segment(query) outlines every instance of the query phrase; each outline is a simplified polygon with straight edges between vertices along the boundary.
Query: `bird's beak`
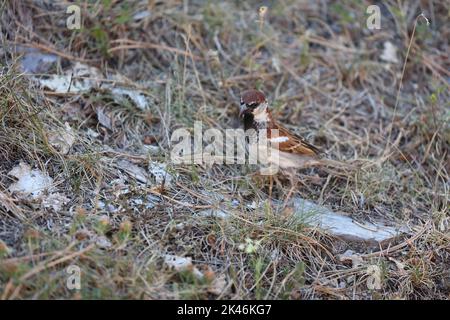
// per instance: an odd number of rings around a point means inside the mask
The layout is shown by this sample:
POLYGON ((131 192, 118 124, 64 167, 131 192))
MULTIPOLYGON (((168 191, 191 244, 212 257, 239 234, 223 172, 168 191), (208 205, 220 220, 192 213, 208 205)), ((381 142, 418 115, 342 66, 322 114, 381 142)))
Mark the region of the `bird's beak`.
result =
POLYGON ((243 116, 247 110, 247 106, 244 104, 242 104, 240 105, 239 118, 242 118, 243 116))

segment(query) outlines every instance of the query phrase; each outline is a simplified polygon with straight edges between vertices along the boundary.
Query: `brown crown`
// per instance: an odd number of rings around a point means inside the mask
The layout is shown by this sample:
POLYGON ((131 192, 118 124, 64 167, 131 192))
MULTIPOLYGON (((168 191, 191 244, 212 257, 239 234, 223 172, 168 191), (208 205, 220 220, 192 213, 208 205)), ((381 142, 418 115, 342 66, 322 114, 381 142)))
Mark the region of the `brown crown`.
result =
POLYGON ((250 105, 255 103, 259 104, 264 102, 267 100, 266 99, 265 95, 261 92, 257 90, 246 90, 248 91, 244 91, 241 95, 241 104, 243 104, 250 105))

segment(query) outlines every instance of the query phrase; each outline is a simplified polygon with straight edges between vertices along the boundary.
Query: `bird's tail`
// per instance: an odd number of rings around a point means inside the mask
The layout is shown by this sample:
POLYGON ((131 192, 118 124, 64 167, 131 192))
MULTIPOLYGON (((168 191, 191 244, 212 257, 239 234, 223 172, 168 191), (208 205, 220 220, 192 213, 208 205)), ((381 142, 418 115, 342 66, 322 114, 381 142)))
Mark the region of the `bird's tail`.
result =
POLYGON ((322 158, 318 160, 318 164, 317 167, 323 167, 324 170, 332 174, 340 176, 346 176, 351 173, 357 170, 358 166, 354 164, 342 161, 330 159, 322 158))
POLYGON ((356 166, 347 162, 336 160, 324 158, 322 158, 318 160, 319 164, 326 166, 328 166, 338 168, 347 168, 351 169, 352 168, 356 169, 356 166))

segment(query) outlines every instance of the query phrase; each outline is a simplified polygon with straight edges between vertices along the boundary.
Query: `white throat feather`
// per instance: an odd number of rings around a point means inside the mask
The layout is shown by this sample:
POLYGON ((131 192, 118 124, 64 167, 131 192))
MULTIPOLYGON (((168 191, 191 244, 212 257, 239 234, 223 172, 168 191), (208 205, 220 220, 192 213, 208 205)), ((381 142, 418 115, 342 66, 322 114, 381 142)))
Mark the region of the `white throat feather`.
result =
POLYGON ((258 122, 259 123, 265 123, 269 121, 270 120, 269 115, 267 110, 268 106, 267 102, 263 102, 265 103, 261 103, 258 107, 254 109, 252 113, 254 117, 254 121, 258 122))

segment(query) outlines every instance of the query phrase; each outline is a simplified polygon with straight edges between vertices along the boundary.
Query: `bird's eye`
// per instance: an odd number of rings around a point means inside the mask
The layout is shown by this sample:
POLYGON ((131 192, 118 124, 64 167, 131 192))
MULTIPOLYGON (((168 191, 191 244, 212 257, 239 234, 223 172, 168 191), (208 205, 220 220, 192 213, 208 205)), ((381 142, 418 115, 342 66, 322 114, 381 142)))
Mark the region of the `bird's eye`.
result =
POLYGON ((256 108, 258 105, 258 103, 250 103, 252 104, 248 104, 247 107, 252 108, 256 108))

